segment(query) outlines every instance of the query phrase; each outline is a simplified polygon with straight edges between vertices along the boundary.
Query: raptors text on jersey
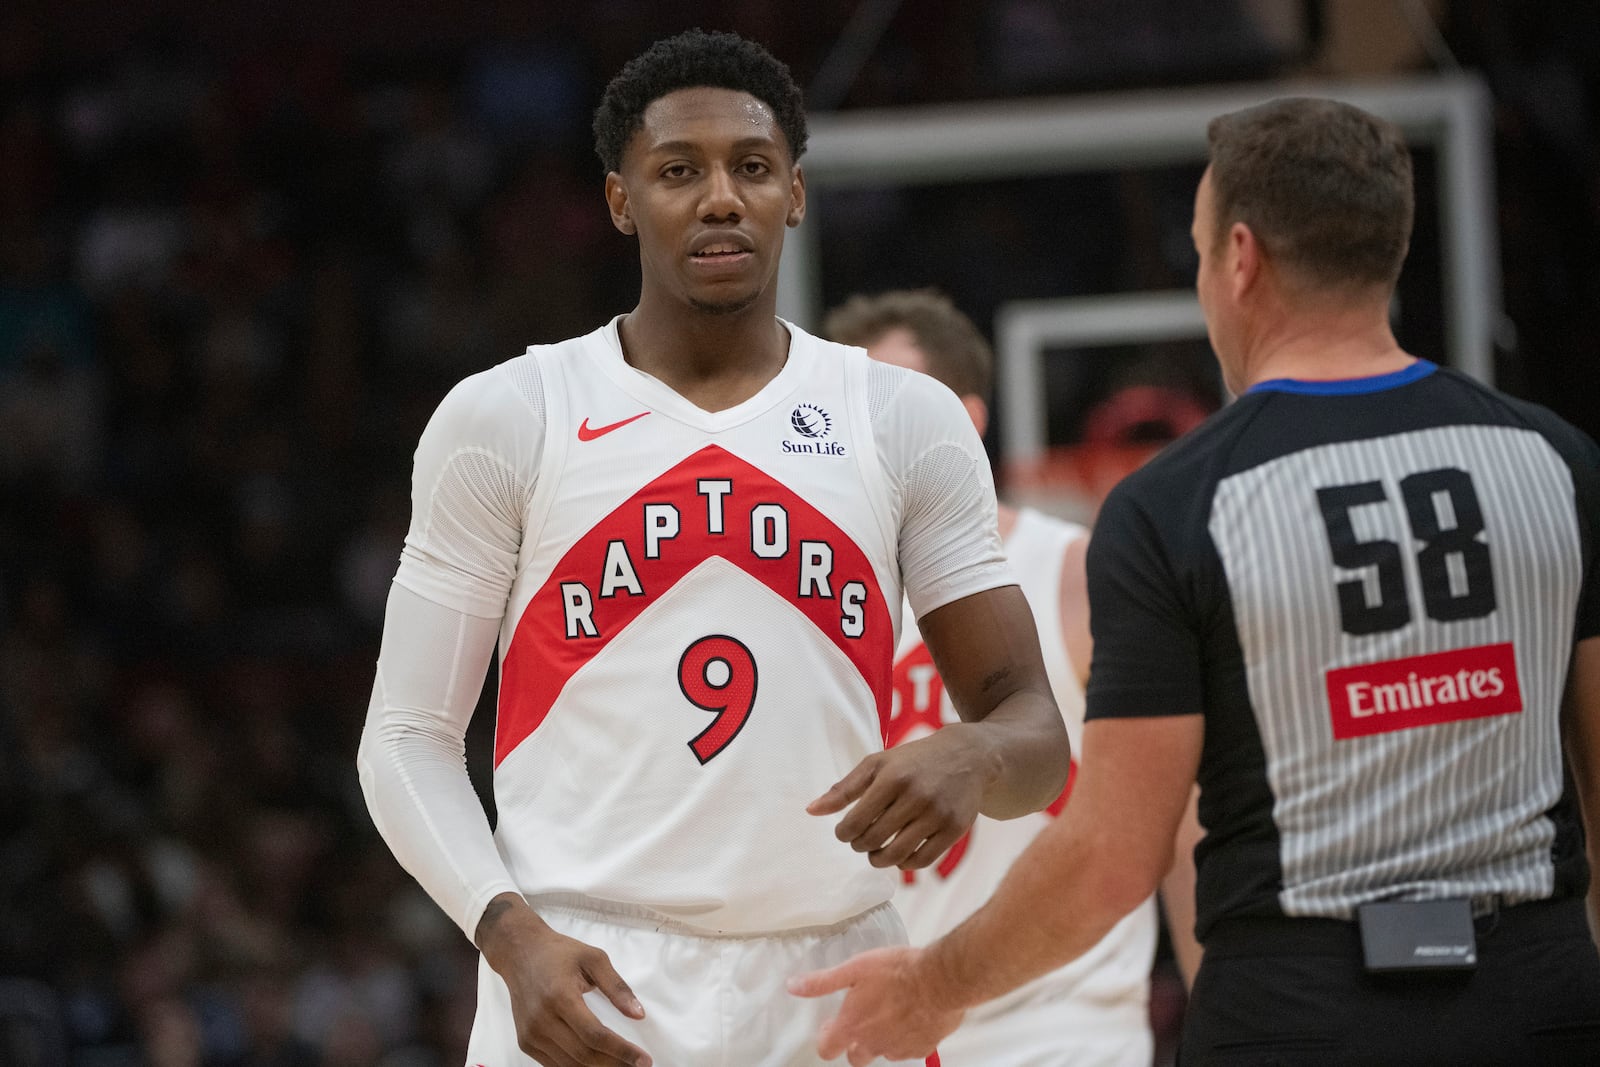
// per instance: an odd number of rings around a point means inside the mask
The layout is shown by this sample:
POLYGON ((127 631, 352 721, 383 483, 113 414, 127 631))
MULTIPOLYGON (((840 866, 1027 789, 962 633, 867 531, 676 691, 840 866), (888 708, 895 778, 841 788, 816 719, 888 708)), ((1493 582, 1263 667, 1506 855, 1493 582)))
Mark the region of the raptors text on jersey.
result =
POLYGON ((773 477, 715 445, 707 445, 633 494, 599 522, 563 556, 522 615, 503 667, 503 691, 496 740, 496 763, 536 729, 571 678, 622 629, 709 557, 723 557, 790 602, 854 664, 873 690, 880 722, 888 724, 890 629, 875 574, 861 549, 823 514, 773 477), (885 620, 868 638, 867 611, 885 620))

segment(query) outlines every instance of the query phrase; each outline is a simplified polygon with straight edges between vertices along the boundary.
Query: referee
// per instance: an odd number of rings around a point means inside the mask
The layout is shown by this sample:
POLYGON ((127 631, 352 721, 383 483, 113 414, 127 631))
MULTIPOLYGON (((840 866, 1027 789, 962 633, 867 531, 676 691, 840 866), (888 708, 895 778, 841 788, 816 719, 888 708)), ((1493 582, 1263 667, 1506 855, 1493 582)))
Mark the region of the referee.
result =
POLYGON ((1226 382, 1239 399, 1114 489, 1099 517, 1088 558, 1094 648, 1081 776, 1065 815, 1035 841, 982 910, 932 947, 867 955, 792 983, 806 996, 849 987, 849 998, 819 1039, 824 1056, 923 1053, 972 1006, 1078 954, 1159 882, 1192 780, 1201 785, 1195 926, 1205 952, 1185 1019, 1181 1064, 1600 1064, 1600 962, 1583 911, 1590 875, 1582 823, 1600 818, 1600 448, 1554 415, 1402 351, 1389 329, 1388 308, 1412 230, 1412 169, 1398 131, 1363 111, 1327 100, 1287 99, 1217 118, 1209 126, 1210 164, 1197 190, 1193 228, 1199 297, 1226 382))

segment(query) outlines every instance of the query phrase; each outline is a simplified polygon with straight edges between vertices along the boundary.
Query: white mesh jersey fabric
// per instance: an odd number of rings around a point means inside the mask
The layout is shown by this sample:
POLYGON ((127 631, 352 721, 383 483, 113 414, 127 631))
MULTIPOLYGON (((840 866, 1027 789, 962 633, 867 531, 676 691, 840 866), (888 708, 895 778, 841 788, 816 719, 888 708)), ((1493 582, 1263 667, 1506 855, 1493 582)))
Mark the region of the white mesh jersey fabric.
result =
POLYGON ((519 368, 519 359, 465 379, 447 395, 425 429, 414 457, 412 518, 395 581, 433 602, 482 618, 502 618, 506 595, 516 571, 527 506, 544 446, 543 399, 526 396, 521 388, 538 381, 536 373, 519 368))
MULTIPOLYGON (((1016 1025, 1018 1014, 1041 1012, 1057 1020, 1041 1048, 1030 1050, 1031 1056, 1066 1056, 1070 1047, 1073 1063, 1124 1063, 1149 1061, 1150 1050, 1140 1041, 1106 1043, 1102 1039, 1109 1029, 1147 1035, 1148 977, 1158 932, 1153 898, 1126 916, 1086 955, 969 1014, 956 1049, 1009 1048, 1020 1040, 1010 1030, 1030 1034, 1039 1029, 1016 1025), (1083 1048, 1072 1046, 1074 1035, 1082 1036, 1083 1048), (1096 1058, 1109 1048, 1112 1059, 1096 1058)), ((1066 801, 1067 792, 1051 809, 1003 822, 980 816, 969 835, 935 865, 910 877, 894 898, 914 944, 926 944, 953 928, 989 899, 1010 867, 1066 801)), ((1083 691, 1067 655, 1061 625, 1061 584, 1064 554, 1072 541, 1088 534, 1084 528, 1024 508, 1004 547, 1036 618, 1048 673, 1076 752, 1081 739, 1084 709, 1083 691)), ((896 743, 912 740, 959 718, 937 678, 936 669, 913 624, 908 624, 897 649, 895 675, 895 722, 890 735, 896 743)), ((1015 1062, 1034 1062, 1022 1054, 1015 1062)))
POLYGON ((875 361, 869 365, 867 375, 868 411, 869 420, 876 425, 880 418, 903 384, 910 379, 903 373, 899 372, 890 364, 875 361))
POLYGON ((899 553, 907 594, 916 618, 965 594, 945 576, 986 573, 996 586, 1013 582, 997 532, 995 490, 987 456, 964 407, 949 389, 931 377, 873 361, 869 375, 869 395, 883 405, 871 417, 884 469, 901 488, 904 509, 900 519, 899 553))

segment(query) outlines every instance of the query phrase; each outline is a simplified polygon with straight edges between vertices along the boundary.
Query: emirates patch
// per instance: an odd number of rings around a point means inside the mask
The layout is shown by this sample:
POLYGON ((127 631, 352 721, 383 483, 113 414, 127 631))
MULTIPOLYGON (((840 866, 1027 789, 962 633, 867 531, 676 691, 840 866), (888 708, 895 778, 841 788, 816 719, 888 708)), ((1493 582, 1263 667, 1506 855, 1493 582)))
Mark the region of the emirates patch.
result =
POLYGON ((1506 642, 1327 671, 1325 678, 1335 740, 1340 740, 1469 719, 1522 712, 1523 706, 1512 643, 1506 642))

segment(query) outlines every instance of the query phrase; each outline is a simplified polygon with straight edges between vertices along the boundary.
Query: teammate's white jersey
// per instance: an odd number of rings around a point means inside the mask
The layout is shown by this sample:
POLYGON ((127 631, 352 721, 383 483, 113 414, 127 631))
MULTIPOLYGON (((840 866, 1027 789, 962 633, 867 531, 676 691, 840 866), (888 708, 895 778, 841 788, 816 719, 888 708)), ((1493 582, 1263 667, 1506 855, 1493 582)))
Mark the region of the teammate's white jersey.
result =
MULTIPOLYGON (((940 1045, 945 1067, 979 1064, 1069 1062, 1083 1064, 1149 1062, 1148 983, 1157 936, 1156 906, 1152 897, 1119 922, 1096 946, 1073 962, 969 1013, 961 1029, 940 1045), (1075 1047, 1081 1042, 1104 1047, 1107 1030, 1121 1030, 1115 1056, 1075 1047), (1017 1012, 1040 1013, 1040 1026, 1012 1026, 1017 1012), (1016 1046, 1025 1040, 1037 1047, 1026 1053, 1016 1046)), ((913 944, 926 944, 952 929, 987 901, 1017 858, 1067 801, 1077 770, 1076 759, 1063 795, 1046 810, 1003 822, 980 816, 971 831, 933 867, 904 874, 905 884, 895 898, 913 944)), ((1034 614, 1050 682, 1076 754, 1082 748, 1084 692, 1066 652, 1060 595, 1064 553, 1071 542, 1088 534, 1084 528, 1023 508, 1005 542, 1006 553, 1034 614)), ((912 621, 908 619, 896 653, 890 744, 912 740, 958 718, 912 621)))
POLYGON ((496 845, 514 884, 525 894, 570 893, 647 907, 672 920, 710 931, 748 933, 834 923, 882 903, 894 893, 895 872, 875 869, 833 834, 835 819, 808 816, 804 806, 883 744, 902 594, 923 611, 1012 581, 994 530, 993 489, 982 447, 956 397, 930 379, 869 361, 861 350, 821 341, 791 326, 788 363, 757 395, 731 409, 708 413, 624 361, 614 322, 584 337, 544 347, 462 382, 443 403, 418 447, 414 517, 396 583, 427 600, 479 617, 500 619, 501 678, 495 749, 496 845))

